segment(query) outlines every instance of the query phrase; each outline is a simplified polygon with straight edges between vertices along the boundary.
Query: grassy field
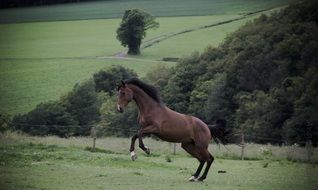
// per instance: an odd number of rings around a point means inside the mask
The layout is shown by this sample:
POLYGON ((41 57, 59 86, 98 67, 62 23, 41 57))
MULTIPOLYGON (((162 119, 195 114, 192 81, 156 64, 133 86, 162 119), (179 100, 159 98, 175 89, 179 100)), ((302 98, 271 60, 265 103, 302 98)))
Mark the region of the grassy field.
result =
POLYGON ((265 1, 261 0, 176 0, 172 1, 168 0, 116 0, 114 1, 101 1, 78 3, 50 6, 12 9, 8 9, 0 10, 0 23, 28 22, 41 21, 72 20, 92 19, 109 18, 121 18, 125 10, 133 8, 137 8, 142 9, 158 17, 185 16, 213 15, 236 14, 242 14, 259 10, 266 9, 286 4, 292 0, 269 0, 265 1))
POLYGON ((111 19, 107 20, 94 20, 55 22, 24 23, 20 24, 0 24, 0 39, 1 43, 0 48, 0 58, 48 58, 71 57, 82 57, 104 55, 110 55, 122 49, 119 42, 116 38, 116 27, 118 27, 120 20, 118 19, 111 19))
POLYGON ((182 57, 187 56, 196 51, 199 52, 203 52, 206 47, 211 46, 217 47, 224 39, 228 35, 236 30, 243 25, 249 20, 251 20, 256 17, 248 18, 217 26, 209 28, 186 33, 175 36, 167 40, 165 40, 148 48, 145 48, 141 57, 151 59, 161 60, 165 57, 171 57, 178 58, 182 57))
POLYGON ((1 93, 0 100, 1 105, 0 112, 12 114, 28 111, 35 107, 38 103, 50 100, 55 100, 72 89, 75 84, 91 78, 93 73, 94 73, 101 69, 119 64, 137 71, 140 76, 144 76, 152 67, 159 63, 149 61, 122 59, 124 60, 112 59, 88 59, 75 58, 73 59, 30 59, 10 60, 0 61, 0 76, 1 84, 0 89, 1 93))
POLYGON ((104 1, 20 9, 0 10, 0 22, 14 22, 35 21, 39 19, 50 20, 50 22, 37 22, 0 24, 0 89, 1 93, 0 100, 0 113, 12 115, 29 111, 39 103, 49 100, 54 100, 71 89, 76 83, 88 79, 94 73, 103 68, 118 64, 134 69, 141 77, 158 63, 152 60, 160 60, 164 57, 180 57, 188 55, 195 51, 202 51, 209 45, 216 46, 222 42, 226 35, 234 31, 247 21, 253 19, 256 15, 237 21, 209 28, 196 30, 200 27, 238 18, 249 12, 255 12, 284 4, 288 0, 272 1, 258 1, 244 0, 236 1, 230 0, 222 1, 218 0, 212 1, 203 0, 199 2, 191 0, 182 1, 178 0, 166 4, 160 1, 137 1, 120 0, 116 1, 104 1), (99 15, 103 18, 121 17, 115 14, 121 13, 128 7, 137 7, 148 10, 158 16, 172 16, 170 17, 157 17, 160 24, 158 29, 149 31, 144 43, 152 43, 157 39, 187 30, 193 31, 168 38, 142 50, 142 56, 132 57, 135 59, 125 59, 114 57, 117 53, 125 50, 116 38, 116 31, 121 19, 91 19, 99 15), (73 19, 90 19, 92 20, 59 21, 55 20, 71 20, 73 19), (105 14, 97 11, 103 10, 105 14), (105 16, 106 13, 113 16, 105 16))
POLYGON ((91 152, 84 148, 90 140, 82 138, 60 139, 56 137, 31 137, 8 133, 0 136, 0 183, 1 189, 115 189, 212 189, 266 189, 289 190, 298 189, 315 190, 318 184, 318 169, 317 165, 308 164, 283 160, 248 160, 244 161, 223 159, 217 157, 212 167, 208 177, 204 183, 192 183, 187 181, 188 177, 193 173, 197 166, 197 161, 178 149, 178 155, 172 155, 166 150, 167 143, 150 139, 145 141, 153 150, 152 155, 147 157, 138 149, 139 157, 135 162, 131 161, 126 149, 129 144, 129 139, 108 138, 99 140, 106 144, 97 152, 91 152), (226 173, 218 173, 219 170, 226 171, 226 173))
MULTIPOLYGON (((75 21, 53 22, 26 23, 14 24, 0 24, 0 41, 2 42, 0 45, 0 58, 52 58, 75 57, 100 56, 110 56, 124 49, 116 38, 116 30, 121 20, 119 19, 102 19, 98 20, 87 20, 75 21)), ((160 25, 159 29, 149 31, 144 41, 146 41, 163 35, 180 31, 190 28, 195 28, 207 24, 216 23, 238 17, 238 15, 221 15, 217 16, 180 17, 157 18, 160 25)), ((205 44, 200 45, 205 47, 205 44)))
MULTIPOLYGON (((0 90, 2 92, 0 100, 1 106, 0 111, 9 114, 14 114, 29 111, 39 103, 44 101, 57 99, 61 95, 71 89, 75 83, 82 81, 91 77, 92 74, 102 68, 118 64, 134 69, 141 77, 157 63, 148 60, 161 60, 163 56, 179 57, 187 54, 195 50, 200 50, 209 44, 216 45, 223 40, 226 34, 234 30, 244 23, 246 20, 239 21, 235 24, 231 23, 214 28, 214 32, 219 35, 210 37, 211 30, 205 30, 193 32, 166 40, 161 43, 144 50, 142 56, 134 57, 144 60, 125 60, 112 57, 115 53, 123 50, 119 43, 115 37, 115 32, 120 20, 118 19, 109 19, 107 20, 91 20, 56 22, 26 23, 16 24, 4 24, 0 25, 0 43, 0 77, 1 81, 0 90), (196 39, 192 37, 199 32, 201 36, 200 39, 208 38, 212 40, 195 40, 180 42, 185 38, 196 39), (105 55, 107 59, 102 59, 105 55), (174 47, 173 49, 166 47, 174 47), (191 47, 189 43, 193 44, 191 47)), ((205 24, 217 23, 225 20, 234 18, 238 15, 229 15, 225 16, 174 17, 158 19, 162 26, 156 30, 150 32, 145 41, 173 32, 201 26, 205 24)))

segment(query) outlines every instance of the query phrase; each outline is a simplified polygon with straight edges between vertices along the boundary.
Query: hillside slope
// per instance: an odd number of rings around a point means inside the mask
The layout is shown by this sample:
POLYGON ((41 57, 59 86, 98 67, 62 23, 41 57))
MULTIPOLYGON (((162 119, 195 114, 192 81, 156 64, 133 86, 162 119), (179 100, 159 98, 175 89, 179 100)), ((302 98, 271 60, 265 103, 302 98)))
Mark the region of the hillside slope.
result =
POLYGON ((314 1, 304 1, 291 5, 287 8, 269 17, 265 15, 248 24, 226 38, 225 42, 217 48, 208 48, 202 55, 195 54, 181 61, 176 67, 165 88, 164 98, 171 107, 181 112, 194 114, 211 124, 219 116, 227 119, 230 127, 234 127, 240 131, 245 131, 248 139, 260 142, 271 142, 276 143, 291 142, 305 144, 309 139, 317 143, 318 132, 317 128, 318 108, 318 70, 317 66, 318 56, 318 28, 317 24, 318 18, 318 3, 314 1))

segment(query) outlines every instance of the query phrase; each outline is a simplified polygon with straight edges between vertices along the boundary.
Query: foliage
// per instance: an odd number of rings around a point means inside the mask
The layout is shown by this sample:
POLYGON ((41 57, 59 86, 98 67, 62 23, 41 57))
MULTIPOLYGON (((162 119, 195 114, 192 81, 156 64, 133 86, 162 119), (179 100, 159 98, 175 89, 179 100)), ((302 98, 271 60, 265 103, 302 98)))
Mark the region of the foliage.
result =
POLYGON ((71 92, 69 92, 66 96, 62 97, 62 101, 67 111, 68 112, 78 121, 80 125, 85 125, 90 124, 94 121, 98 120, 99 116, 99 111, 100 103, 98 99, 98 95, 95 91, 95 86, 94 81, 91 80, 84 82, 81 84, 76 84, 71 92))
MULTIPOLYGON (((317 145, 317 89, 317 64, 318 40, 316 35, 318 31, 317 20, 317 3, 313 1, 303 1, 294 4, 283 10, 270 16, 264 15, 254 21, 249 23, 228 37, 218 48, 208 47, 202 54, 194 53, 189 57, 183 58, 173 69, 159 68, 147 76, 149 82, 160 88, 163 99, 169 107, 184 113, 194 114, 210 124, 219 117, 227 119, 229 127, 243 130, 246 134, 247 140, 263 143, 296 143, 304 145, 305 141, 312 140, 313 144, 317 145)), ((86 88, 90 93, 83 95, 81 88, 76 87, 69 98, 64 98, 62 102, 52 103, 57 105, 38 106, 47 115, 42 115, 37 112, 17 116, 16 121, 25 121, 33 117, 43 120, 43 118, 60 118, 59 116, 69 114, 67 122, 78 124, 82 122, 92 123, 100 121, 98 129, 100 135, 109 135, 128 136, 134 133, 138 127, 136 123, 137 111, 133 105, 127 108, 126 114, 118 114, 115 110, 115 98, 112 92, 114 88, 111 83, 114 77, 121 74, 120 68, 116 75, 100 73, 94 77, 94 82, 98 81, 99 91, 108 91, 107 95, 102 92, 96 96, 92 91, 92 86, 86 88), (94 110, 92 120, 80 121, 81 116, 85 116, 84 112, 77 112, 81 106, 78 97, 89 97, 95 100, 86 108, 94 110), (95 116, 97 105, 98 97, 104 98, 103 104, 100 108, 100 116, 95 116)))
MULTIPOLYGON (((85 135, 85 136, 89 135, 91 127, 100 122, 101 118, 100 110, 103 102, 109 103, 108 108, 113 107, 110 105, 115 105, 114 97, 109 96, 103 92, 98 92, 94 89, 101 89, 103 90, 114 89, 102 84, 108 84, 111 86, 118 84, 117 81, 123 80, 127 77, 136 76, 134 71, 118 66, 117 67, 113 67, 108 70, 102 70, 94 75, 94 79, 98 79, 96 85, 93 79, 91 79, 75 85, 72 91, 63 96, 57 101, 53 101, 39 104, 35 109, 25 114, 15 116, 12 121, 12 124, 15 130, 19 130, 34 135, 57 135, 63 137, 85 135), (115 76, 117 80, 113 80, 107 77, 103 78, 98 76, 102 75, 107 72, 111 76, 115 76), (99 88, 95 87, 99 84, 99 88)), ((111 118, 118 122, 116 122, 116 126, 120 125, 122 117, 111 118)), ((123 134, 128 135, 127 133, 123 132, 123 134)), ((113 91, 107 91, 110 93, 113 91)), ((117 109, 113 109, 113 112, 117 109)), ((129 121, 127 125, 129 125, 129 121)))
MULTIPOLYGON (((119 24, 120 19, 90 19, 65 22, 31 22, 15 24, 2 24, 0 31, 1 40, 0 47, 0 57, 13 59, 0 59, 1 74, 0 78, 1 82, 0 89, 2 93, 0 112, 13 115, 30 111, 39 103, 49 100, 56 100, 64 93, 70 91, 75 84, 90 77, 94 73, 105 67, 113 65, 121 65, 135 70, 139 76, 143 76, 153 68, 158 62, 139 60, 108 58, 103 56, 112 55, 122 50, 120 43, 114 36, 119 24)), ((159 60, 167 56, 178 57, 190 54, 195 49, 200 51, 209 44, 215 46, 221 43, 225 37, 254 16, 241 20, 197 32, 189 32, 188 35, 183 34, 163 41, 150 48, 143 49, 143 55, 137 58, 159 60)), ((166 34, 198 27, 211 23, 217 23, 238 17, 231 14, 222 15, 175 17, 161 17, 156 19, 160 24, 160 28, 148 31, 145 41, 166 34)), ((45 8, 58 8, 58 13, 52 10, 52 14, 38 16, 42 18, 49 16, 67 19, 59 12, 66 7, 70 9, 75 5, 68 5, 28 8, 29 16, 36 17, 36 11, 46 12, 45 8)), ((12 15, 21 15, 25 9, 11 9, 5 11, 13 11, 12 15)), ((118 1, 100 1, 100 3, 111 3, 118 4, 118 1)), ((260 5, 261 2, 253 2, 249 6, 260 5)), ((90 2, 89 5, 97 7, 96 2, 90 2)), ((4 16, 0 16, 0 22, 5 20, 4 16)), ((223 4, 233 3, 229 0, 223 4)), ((24 15, 22 19, 28 19, 24 15)), ((173 66, 174 63, 167 63, 173 66)), ((213 3, 214 1, 204 3, 213 3)))
POLYGON ((117 85, 120 84, 120 81, 126 79, 132 78, 133 77, 137 77, 137 75, 133 70, 126 68, 122 66, 114 66, 106 70, 101 70, 93 75, 94 80, 95 84, 95 88, 97 92, 103 91, 108 93, 111 95, 113 95, 115 90, 116 90, 117 85))
POLYGON ((50 135, 57 135, 61 137, 66 137, 73 134, 75 130, 70 126, 75 126, 78 124, 71 115, 67 112, 65 107, 63 107, 60 103, 51 101, 53 102, 42 103, 38 105, 35 109, 30 112, 26 114, 21 115, 17 115, 13 118, 12 123, 15 130, 19 130, 32 135, 37 135, 41 136, 50 135))
POLYGON ((140 54, 140 47, 142 40, 146 35, 146 30, 159 27, 159 23, 155 21, 154 17, 148 13, 138 9, 133 9, 131 10, 126 10, 122 19, 122 21, 118 29, 117 30, 117 39, 122 42, 121 43, 124 47, 128 46, 128 54, 134 54, 132 55, 140 54))
POLYGON ((190 95, 198 79, 206 70, 206 62, 200 62, 199 58, 200 58, 198 53, 193 53, 192 56, 182 59, 181 62, 174 67, 171 72, 172 74, 165 89, 165 92, 163 96, 165 101, 169 107, 175 110, 183 113, 187 112, 187 107, 190 101, 190 95))
POLYGON ((135 103, 130 103, 125 109, 124 113, 120 113, 117 111, 115 102, 117 101, 115 96, 111 97, 109 97, 103 104, 100 110, 101 114, 101 122, 99 123, 99 127, 97 128, 97 132, 98 136, 113 136, 128 137, 134 135, 139 127, 137 121, 138 112, 137 107, 133 104, 135 103))
POLYGON ((145 79, 148 83, 154 86, 160 92, 164 90, 164 88, 167 84, 171 74, 171 69, 167 65, 161 64, 157 64, 159 65, 154 66, 152 70, 151 70, 146 74, 145 79))
POLYGON ((10 126, 11 121, 9 116, 5 114, 0 114, 0 132, 4 132, 8 130, 9 128, 9 124, 10 126))
POLYGON ((217 48, 208 47, 201 55, 195 54, 179 62, 173 70, 164 91, 164 99, 173 109, 185 113, 191 113, 210 123, 219 117, 227 119, 229 127, 244 130, 249 140, 263 143, 267 142, 278 143, 286 142, 303 144, 308 140, 312 140, 313 144, 317 145, 318 134, 316 126, 318 105, 316 99, 318 91, 317 84, 317 56, 318 39, 316 34, 318 33, 317 16, 318 3, 313 1, 305 1, 292 4, 287 8, 270 16, 263 15, 254 21, 247 24, 231 35, 217 48))

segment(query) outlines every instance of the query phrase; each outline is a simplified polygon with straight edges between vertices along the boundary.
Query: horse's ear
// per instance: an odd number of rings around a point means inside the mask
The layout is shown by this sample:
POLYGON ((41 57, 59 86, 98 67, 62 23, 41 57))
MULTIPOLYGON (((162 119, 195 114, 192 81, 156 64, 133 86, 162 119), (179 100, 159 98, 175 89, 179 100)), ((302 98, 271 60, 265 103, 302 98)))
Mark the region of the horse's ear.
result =
POLYGON ((122 80, 121 79, 122 87, 125 87, 125 82, 122 80))

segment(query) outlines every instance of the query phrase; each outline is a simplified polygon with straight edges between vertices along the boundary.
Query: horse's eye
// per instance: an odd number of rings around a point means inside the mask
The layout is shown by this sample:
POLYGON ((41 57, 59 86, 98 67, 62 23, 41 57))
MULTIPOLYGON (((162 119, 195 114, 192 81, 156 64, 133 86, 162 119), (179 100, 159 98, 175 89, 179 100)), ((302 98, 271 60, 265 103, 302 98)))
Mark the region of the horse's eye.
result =
POLYGON ((125 95, 125 92, 121 92, 122 95, 125 95))

